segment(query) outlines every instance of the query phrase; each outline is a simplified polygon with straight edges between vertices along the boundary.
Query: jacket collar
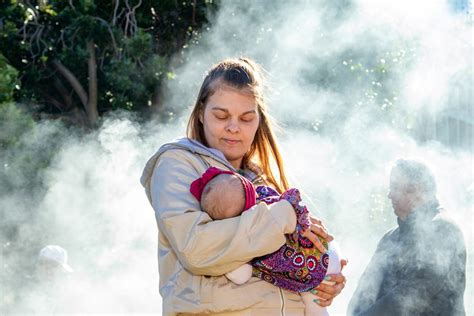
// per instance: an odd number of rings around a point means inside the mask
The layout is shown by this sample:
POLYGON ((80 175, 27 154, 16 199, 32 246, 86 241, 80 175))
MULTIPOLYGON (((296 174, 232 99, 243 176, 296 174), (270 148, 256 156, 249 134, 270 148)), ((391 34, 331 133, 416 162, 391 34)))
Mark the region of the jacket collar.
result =
POLYGON ((235 172, 237 171, 226 159, 223 153, 217 149, 209 148, 197 141, 186 137, 181 137, 183 138, 178 138, 168 143, 163 144, 158 151, 156 155, 160 155, 167 150, 172 149, 183 149, 196 154, 209 157, 223 164, 231 170, 235 172))
POLYGON ((211 158, 219 162, 229 168, 230 171, 236 172, 253 182, 259 180, 262 172, 258 166, 249 161, 247 166, 245 166, 243 170, 238 170, 234 168, 230 162, 228 162, 224 155, 220 150, 212 148, 207 147, 201 143, 195 140, 185 137, 175 139, 175 140, 169 143, 164 144, 158 151, 158 155, 165 151, 169 149, 176 148, 187 150, 194 153, 211 158))
POLYGON ((166 151, 172 149, 180 149, 188 151, 195 154, 208 157, 222 164, 232 171, 237 172, 253 182, 260 180, 260 175, 250 168, 246 168, 243 170, 236 170, 226 159, 223 153, 217 149, 209 148, 197 141, 186 137, 182 137, 174 140, 168 143, 163 144, 159 149, 147 162, 141 177, 140 180, 141 184, 147 189, 156 163, 160 155, 166 151))

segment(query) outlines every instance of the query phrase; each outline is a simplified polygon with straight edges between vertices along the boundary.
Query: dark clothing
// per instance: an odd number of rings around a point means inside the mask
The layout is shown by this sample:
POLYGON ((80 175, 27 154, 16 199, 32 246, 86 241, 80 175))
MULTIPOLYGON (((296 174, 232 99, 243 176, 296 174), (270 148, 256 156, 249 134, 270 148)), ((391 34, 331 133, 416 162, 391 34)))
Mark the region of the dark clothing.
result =
POLYGON ((349 304, 348 315, 366 316, 373 315, 393 316, 412 315, 441 315, 445 316, 454 315, 465 315, 463 298, 466 282, 465 278, 466 268, 466 249, 463 236, 458 226, 439 211, 438 203, 434 202, 414 210, 405 221, 398 220, 398 227, 387 232, 380 241, 370 262, 360 279, 358 286, 349 304))

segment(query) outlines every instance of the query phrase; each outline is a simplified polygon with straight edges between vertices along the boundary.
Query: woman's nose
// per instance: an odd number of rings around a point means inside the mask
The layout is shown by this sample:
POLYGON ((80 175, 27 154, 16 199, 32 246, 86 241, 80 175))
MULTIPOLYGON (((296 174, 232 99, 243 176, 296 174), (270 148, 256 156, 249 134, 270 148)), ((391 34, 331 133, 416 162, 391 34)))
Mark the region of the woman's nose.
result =
POLYGON ((237 122, 230 121, 226 128, 227 131, 231 133, 235 133, 239 131, 240 131, 240 127, 237 122))

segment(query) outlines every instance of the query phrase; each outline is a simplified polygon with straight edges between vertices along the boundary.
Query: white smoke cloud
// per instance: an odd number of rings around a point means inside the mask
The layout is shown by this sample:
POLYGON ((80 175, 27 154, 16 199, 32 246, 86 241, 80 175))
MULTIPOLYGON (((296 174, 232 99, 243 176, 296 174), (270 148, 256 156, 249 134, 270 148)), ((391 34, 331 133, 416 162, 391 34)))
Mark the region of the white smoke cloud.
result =
MULTIPOLYGON (((459 151, 450 149, 450 141, 443 144, 437 142, 423 143, 418 141, 416 129, 424 112, 436 116, 467 101, 452 100, 454 86, 463 91, 472 91, 472 25, 466 12, 454 14, 447 1, 391 2, 387 1, 283 2, 225 2, 211 29, 187 55, 187 62, 176 70, 178 80, 170 84, 171 91, 197 91, 205 70, 218 60, 231 56, 250 56, 262 64, 268 72, 270 112, 284 125, 285 132, 281 138, 288 167, 294 184, 305 191, 308 204, 323 218, 339 240, 351 262, 347 268, 348 285, 329 310, 343 316, 358 279, 374 250, 376 244, 386 230, 397 224, 387 197, 389 166, 398 157, 421 157, 432 165, 438 181, 440 199, 452 217, 461 223, 469 253, 466 298, 467 313, 473 310, 472 257, 473 226, 472 209, 472 148, 465 147, 459 151), (462 74, 471 72, 471 77, 462 74)), ((171 97, 170 102, 178 107, 184 104, 171 97)), ((473 137, 471 132, 460 137, 473 137)))
MULTIPOLYGON (((37 251, 46 244, 59 244, 69 251, 69 264, 75 269, 65 284, 58 283, 57 290, 49 294, 58 307, 57 311, 143 313, 160 311, 161 305, 157 291, 156 232, 154 214, 146 199, 139 181, 144 162, 151 153, 146 149, 158 146, 168 135, 157 130, 155 135, 140 135, 139 125, 128 118, 112 117, 104 121, 100 130, 81 139, 74 136, 64 138, 50 168, 45 171, 45 185, 47 189, 42 200, 34 209, 41 216, 33 223, 25 222, 18 238, 27 242, 34 252, 30 257, 7 258, 12 263, 29 260, 34 264, 37 251), (35 240, 43 242, 34 249, 35 240)), ((47 307, 34 295, 37 290, 33 287, 22 292, 22 297, 8 298, 6 303, 16 304, 14 312, 32 312, 37 308, 51 313, 51 303, 47 307)), ((33 271, 26 271, 18 280, 34 275, 33 271)))
MULTIPOLYGON (((421 143, 412 136, 417 114, 422 109, 439 114, 448 107, 449 83, 454 75, 470 69, 472 52, 471 26, 462 14, 453 15, 445 1, 392 2, 375 1, 297 1, 226 1, 197 45, 191 45, 184 53, 185 62, 175 70, 177 77, 166 86, 166 107, 181 115, 171 125, 153 121, 142 125, 122 114, 110 116, 98 131, 83 138, 73 136, 62 139, 53 163, 44 173, 45 192, 37 195, 42 197, 35 206, 25 202, 24 193, 2 198, 1 207, 22 209, 33 206, 40 215, 38 222, 24 224, 19 238, 39 247, 34 241, 61 245, 69 251, 70 263, 75 270, 72 278, 75 300, 61 296, 72 308, 83 312, 136 313, 157 312, 161 311, 156 258, 156 226, 153 212, 139 183, 140 174, 147 159, 162 143, 184 134, 188 107, 192 105, 206 70, 214 63, 225 57, 245 55, 255 59, 265 67, 269 83, 268 100, 270 111, 284 127, 280 137, 291 181, 305 192, 304 199, 314 213, 323 218, 350 261, 345 273, 348 279, 347 287, 329 310, 335 315, 343 315, 358 279, 383 233, 397 223, 387 197, 388 165, 399 156, 418 156, 430 163, 437 178, 441 201, 462 227, 469 253, 466 299, 467 314, 473 311, 473 226, 472 207, 474 199, 472 164, 472 151, 468 148, 454 150, 439 143, 421 143)), ((30 257, 6 258, 11 262, 35 259, 33 251, 30 257)), ((11 221, 25 221, 18 212, 11 215, 11 221)), ((3 297, 2 301, 6 307, 13 298, 3 297)), ((470 89, 473 81, 461 83, 470 89)), ((25 299, 25 305, 35 304, 25 299)))

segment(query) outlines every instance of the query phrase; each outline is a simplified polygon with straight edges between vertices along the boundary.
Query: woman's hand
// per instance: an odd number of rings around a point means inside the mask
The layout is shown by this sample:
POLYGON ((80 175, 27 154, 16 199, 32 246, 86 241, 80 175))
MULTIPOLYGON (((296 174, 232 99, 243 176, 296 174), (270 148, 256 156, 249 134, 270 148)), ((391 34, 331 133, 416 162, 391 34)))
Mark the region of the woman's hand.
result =
MULTIPOLYGON (((315 295, 315 302, 319 305, 323 307, 331 305, 334 298, 341 293, 342 289, 345 287, 346 277, 341 273, 337 274, 331 274, 326 276, 324 281, 319 284, 316 288, 310 291, 311 293, 315 295)), ((306 230, 302 235, 310 240, 323 254, 326 250, 317 236, 324 238, 329 242, 335 239, 328 232, 321 220, 310 216, 311 225, 310 229, 306 230)), ((340 261, 341 265, 341 270, 347 263, 347 259, 343 259, 340 261)))
MULTIPOLYGON (((345 286, 346 279, 342 273, 334 274, 326 276, 324 281, 318 285, 315 289, 309 291, 316 296, 314 300, 317 304, 323 307, 326 307, 332 304, 333 299, 338 295, 339 295, 345 286)), ((344 258, 341 262, 342 267, 348 263, 344 258)))
POLYGON ((319 236, 327 240, 328 242, 333 240, 333 236, 330 235, 321 220, 318 219, 311 216, 310 217, 311 225, 310 229, 304 231, 302 235, 311 241, 315 246, 321 253, 325 253, 327 250, 322 244, 318 237, 316 236, 319 236))

